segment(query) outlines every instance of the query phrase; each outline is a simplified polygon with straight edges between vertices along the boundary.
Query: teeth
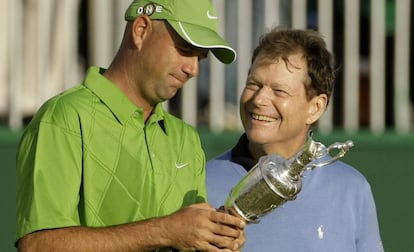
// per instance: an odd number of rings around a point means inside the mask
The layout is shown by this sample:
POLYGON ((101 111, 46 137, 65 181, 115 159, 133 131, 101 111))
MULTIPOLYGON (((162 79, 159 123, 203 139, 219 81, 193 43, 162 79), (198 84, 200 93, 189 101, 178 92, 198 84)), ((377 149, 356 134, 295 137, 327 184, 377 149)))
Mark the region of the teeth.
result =
POLYGON ((275 119, 267 116, 254 114, 252 112, 251 116, 253 119, 261 121, 271 122, 275 121, 275 119))

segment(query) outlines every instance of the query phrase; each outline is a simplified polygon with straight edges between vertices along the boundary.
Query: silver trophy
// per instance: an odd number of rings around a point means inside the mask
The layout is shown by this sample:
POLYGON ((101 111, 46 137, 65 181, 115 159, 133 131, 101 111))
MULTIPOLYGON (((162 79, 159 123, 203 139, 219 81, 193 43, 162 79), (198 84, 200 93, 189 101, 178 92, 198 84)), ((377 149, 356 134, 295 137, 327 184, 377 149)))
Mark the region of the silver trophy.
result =
POLYGON ((353 145, 353 141, 347 141, 344 143, 335 143, 326 148, 322 143, 314 142, 310 134, 306 143, 302 149, 293 158, 287 159, 274 154, 267 155, 260 158, 258 163, 233 187, 225 203, 225 209, 230 212, 235 212, 243 218, 249 223, 258 223, 260 218, 268 213, 272 210, 282 205, 289 200, 294 200, 302 187, 302 178, 305 171, 330 164, 343 157, 345 154, 353 145), (332 152, 337 151, 336 156, 332 152))

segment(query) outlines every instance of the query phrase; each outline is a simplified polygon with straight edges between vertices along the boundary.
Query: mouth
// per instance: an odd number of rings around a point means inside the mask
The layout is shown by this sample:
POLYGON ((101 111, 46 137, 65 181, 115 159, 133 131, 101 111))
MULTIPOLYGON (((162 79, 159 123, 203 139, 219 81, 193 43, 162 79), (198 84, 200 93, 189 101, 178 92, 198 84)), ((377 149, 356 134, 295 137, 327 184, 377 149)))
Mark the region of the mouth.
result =
POLYGON ((265 122, 274 122, 278 119, 270 117, 269 116, 261 115, 253 113, 250 113, 251 118, 254 120, 265 122))
POLYGON ((178 83, 177 83, 180 89, 188 80, 189 79, 183 76, 177 75, 172 75, 178 83))

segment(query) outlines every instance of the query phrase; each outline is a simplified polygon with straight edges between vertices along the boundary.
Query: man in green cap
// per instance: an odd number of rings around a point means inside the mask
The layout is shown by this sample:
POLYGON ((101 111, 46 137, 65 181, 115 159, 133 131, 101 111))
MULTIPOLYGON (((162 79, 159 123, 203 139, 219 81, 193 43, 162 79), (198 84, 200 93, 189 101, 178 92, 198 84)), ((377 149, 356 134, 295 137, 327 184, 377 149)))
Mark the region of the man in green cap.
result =
POLYGON ((25 130, 20 143, 17 158, 17 190, 16 245, 20 251, 181 251, 189 250, 210 251, 240 251, 245 241, 244 232, 245 223, 238 217, 218 211, 206 203, 205 174, 205 159, 198 134, 193 128, 164 110, 161 103, 172 98, 189 79, 198 75, 200 60, 206 58, 210 50, 222 63, 232 63, 237 54, 217 32, 217 16, 209 0, 137 0, 130 5, 125 14, 127 23, 120 49, 108 69, 93 67, 89 69, 83 83, 52 98, 41 107, 25 130))

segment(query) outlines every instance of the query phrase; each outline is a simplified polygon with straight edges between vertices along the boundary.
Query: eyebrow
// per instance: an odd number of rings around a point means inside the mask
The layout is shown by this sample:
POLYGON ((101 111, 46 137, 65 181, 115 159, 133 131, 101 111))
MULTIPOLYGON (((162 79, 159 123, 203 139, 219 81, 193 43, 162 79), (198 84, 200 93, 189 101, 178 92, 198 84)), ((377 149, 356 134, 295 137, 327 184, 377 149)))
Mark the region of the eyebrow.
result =
POLYGON ((285 88, 289 89, 290 85, 285 83, 277 82, 273 81, 269 83, 263 81, 257 78, 253 75, 248 75, 246 79, 246 84, 251 83, 253 83, 257 85, 264 86, 266 85, 271 87, 272 88, 276 87, 277 88, 282 87, 280 88, 285 88))

